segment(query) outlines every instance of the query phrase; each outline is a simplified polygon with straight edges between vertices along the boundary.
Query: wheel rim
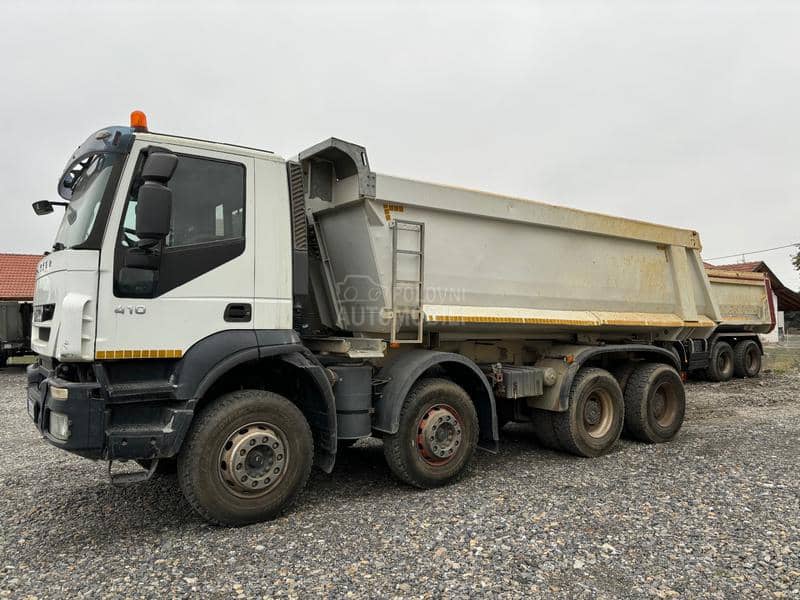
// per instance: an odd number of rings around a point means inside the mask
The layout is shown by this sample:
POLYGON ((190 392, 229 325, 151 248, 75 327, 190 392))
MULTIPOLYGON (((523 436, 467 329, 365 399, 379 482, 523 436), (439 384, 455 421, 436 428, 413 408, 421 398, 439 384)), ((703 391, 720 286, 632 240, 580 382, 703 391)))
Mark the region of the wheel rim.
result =
POLYGON ((429 408, 419 420, 417 428, 417 447, 420 457, 426 462, 432 465, 439 466, 449 463, 458 455, 458 451, 463 445, 463 421, 458 412, 453 407, 443 404, 438 404, 429 408))
POLYGON ((239 496, 251 498, 267 494, 283 479, 289 461, 287 438, 280 428, 265 422, 253 422, 239 428, 228 436, 219 453, 218 470, 220 477, 231 492, 239 496))
POLYGON ((669 383, 661 383, 655 389, 650 404, 650 412, 653 419, 658 425, 664 428, 671 426, 675 419, 678 412, 678 403, 677 396, 669 383))
POLYGON ((597 439, 602 438, 608 434, 612 427, 613 421, 613 401, 610 394, 604 390, 595 390, 590 393, 585 402, 583 408, 583 426, 588 435, 597 439))

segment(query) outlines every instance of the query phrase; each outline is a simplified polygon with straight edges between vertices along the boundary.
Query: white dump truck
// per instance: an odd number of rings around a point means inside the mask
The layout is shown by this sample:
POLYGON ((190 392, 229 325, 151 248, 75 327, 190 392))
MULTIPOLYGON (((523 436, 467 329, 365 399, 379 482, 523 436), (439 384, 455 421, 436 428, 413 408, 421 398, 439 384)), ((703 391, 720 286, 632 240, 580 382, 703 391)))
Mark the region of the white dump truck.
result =
POLYGON ((776 311, 769 278, 764 273, 740 272, 706 267, 706 271, 720 315, 718 326, 706 340, 690 340, 684 343, 685 369, 713 381, 726 381, 734 377, 755 377, 761 372, 763 349, 759 334, 770 332, 776 325, 776 311))
POLYGON ((339 448, 367 436, 381 437, 388 466, 401 481, 424 488, 446 484, 463 474, 477 446, 494 452, 500 426, 507 421, 531 421, 543 445, 589 458, 608 453, 622 433, 646 443, 668 442, 681 428, 685 404, 680 351, 688 340, 704 340, 721 319, 700 256, 701 242, 696 232, 465 189, 377 174, 371 170, 365 147, 331 138, 287 161, 267 151, 149 132, 142 114, 133 113, 131 127, 109 127, 92 134, 71 157, 59 181, 60 202, 35 202, 36 213, 47 214, 59 203, 66 209, 52 251, 39 264, 34 304, 32 346, 39 358, 28 370, 28 412, 46 441, 88 458, 107 460, 114 483, 144 480, 165 465, 176 464, 180 486, 191 505, 207 520, 221 524, 240 524, 270 518, 289 505, 305 485, 313 463, 330 472, 339 448), (136 461, 145 469, 119 471, 118 461, 136 461))

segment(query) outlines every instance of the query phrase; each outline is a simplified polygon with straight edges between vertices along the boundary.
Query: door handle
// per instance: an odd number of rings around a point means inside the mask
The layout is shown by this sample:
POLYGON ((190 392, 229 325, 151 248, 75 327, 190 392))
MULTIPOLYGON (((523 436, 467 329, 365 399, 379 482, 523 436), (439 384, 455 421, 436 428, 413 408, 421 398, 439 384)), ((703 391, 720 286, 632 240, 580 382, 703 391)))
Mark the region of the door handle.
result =
POLYGON ((248 303, 231 303, 226 306, 224 313, 224 320, 227 322, 250 322, 252 315, 252 306, 248 303))

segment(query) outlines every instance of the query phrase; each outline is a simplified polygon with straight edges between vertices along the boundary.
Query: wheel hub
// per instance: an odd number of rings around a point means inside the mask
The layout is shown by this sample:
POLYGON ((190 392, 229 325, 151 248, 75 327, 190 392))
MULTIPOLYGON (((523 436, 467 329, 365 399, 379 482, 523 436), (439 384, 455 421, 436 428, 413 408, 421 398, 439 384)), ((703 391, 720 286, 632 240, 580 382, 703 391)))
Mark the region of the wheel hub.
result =
POLYGON ((662 419, 666 411, 667 404, 667 400, 662 390, 658 390, 653 398, 652 405, 653 416, 658 420, 662 419))
POLYGON ((584 418, 588 426, 596 426, 600 421, 602 409, 597 399, 591 398, 586 403, 584 411, 584 418))
POLYGON ((461 419, 457 412, 449 406, 437 405, 430 408, 419 421, 418 428, 417 442, 418 450, 423 459, 432 464, 443 464, 451 460, 462 443, 463 434, 461 419))
POLYGON ((237 493, 250 495, 264 493, 278 483, 282 477, 286 466, 286 446, 282 432, 266 423, 254 423, 239 429, 228 437, 220 453, 219 470, 222 479, 237 493))

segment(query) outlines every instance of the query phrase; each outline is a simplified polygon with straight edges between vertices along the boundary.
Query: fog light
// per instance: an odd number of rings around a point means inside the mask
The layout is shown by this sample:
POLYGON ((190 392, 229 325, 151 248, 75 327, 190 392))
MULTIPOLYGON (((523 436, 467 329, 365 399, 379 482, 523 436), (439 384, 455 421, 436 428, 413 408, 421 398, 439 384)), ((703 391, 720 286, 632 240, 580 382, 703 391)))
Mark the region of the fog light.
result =
POLYGON ((69 438, 69 420, 67 415, 51 411, 49 415, 49 431, 52 436, 58 439, 65 441, 69 438))
POLYGON ((50 392, 52 398, 58 400, 67 400, 69 391, 67 388, 51 387, 50 392))

